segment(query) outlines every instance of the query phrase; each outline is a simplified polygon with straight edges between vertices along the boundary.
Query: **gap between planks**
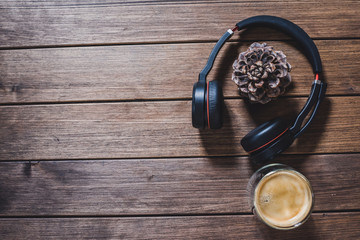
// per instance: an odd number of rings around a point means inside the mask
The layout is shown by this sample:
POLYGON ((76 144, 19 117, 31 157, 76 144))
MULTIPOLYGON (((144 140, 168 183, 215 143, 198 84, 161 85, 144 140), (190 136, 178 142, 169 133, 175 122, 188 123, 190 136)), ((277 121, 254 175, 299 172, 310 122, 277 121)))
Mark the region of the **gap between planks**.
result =
MULTIPOLYGON (((48 45, 21 46, 3 47, 0 46, 0 51, 13 50, 22 50, 41 49, 64 48, 75 48, 98 47, 124 46, 150 45, 171 45, 204 43, 202 44, 211 43, 215 43, 219 40, 185 40, 181 41, 160 41, 138 42, 128 42, 100 43, 78 44, 70 44, 48 45)), ((359 40, 360 37, 333 37, 329 38, 323 37, 321 38, 310 38, 314 41, 328 41, 349 40, 359 40)), ((292 39, 288 38, 260 38, 255 41, 271 41, 292 42, 296 42, 292 39)), ((234 40, 230 39, 225 42, 228 43, 251 43, 256 40, 242 39, 234 40)))

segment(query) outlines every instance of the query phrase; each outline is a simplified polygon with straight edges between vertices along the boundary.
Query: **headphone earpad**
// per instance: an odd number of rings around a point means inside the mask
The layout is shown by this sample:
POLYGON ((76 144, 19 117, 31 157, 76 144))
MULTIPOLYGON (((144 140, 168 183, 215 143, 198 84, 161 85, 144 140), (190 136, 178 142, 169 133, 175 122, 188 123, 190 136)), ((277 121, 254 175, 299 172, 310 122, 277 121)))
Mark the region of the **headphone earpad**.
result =
POLYGON ((205 120, 206 120, 205 116, 206 112, 206 101, 205 97, 206 93, 206 83, 202 82, 196 82, 193 87, 192 102, 192 123, 193 127, 198 128, 204 128, 206 125, 205 120))
POLYGON ((222 89, 218 81, 215 80, 213 81, 208 82, 208 117, 209 115, 208 123, 208 127, 212 129, 218 129, 222 127, 223 123, 223 98, 222 89))
POLYGON ((250 153, 254 152, 266 147, 268 145, 279 137, 287 130, 289 126, 287 122, 281 118, 276 118, 259 126, 251 131, 241 140, 241 144, 245 151, 249 152, 250 153))

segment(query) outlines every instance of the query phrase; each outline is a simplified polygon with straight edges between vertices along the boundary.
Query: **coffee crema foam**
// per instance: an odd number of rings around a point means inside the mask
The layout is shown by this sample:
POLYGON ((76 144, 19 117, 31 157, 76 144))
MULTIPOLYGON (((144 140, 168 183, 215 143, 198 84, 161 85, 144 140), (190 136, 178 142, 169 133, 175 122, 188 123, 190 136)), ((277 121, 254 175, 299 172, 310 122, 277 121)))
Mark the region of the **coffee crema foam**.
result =
POLYGON ((258 184, 255 190, 254 203, 257 214, 263 221, 271 226, 282 228, 288 228, 294 226, 307 218, 312 208, 313 199, 312 192, 309 182, 304 177, 293 171, 289 170, 280 170, 266 175, 258 184))

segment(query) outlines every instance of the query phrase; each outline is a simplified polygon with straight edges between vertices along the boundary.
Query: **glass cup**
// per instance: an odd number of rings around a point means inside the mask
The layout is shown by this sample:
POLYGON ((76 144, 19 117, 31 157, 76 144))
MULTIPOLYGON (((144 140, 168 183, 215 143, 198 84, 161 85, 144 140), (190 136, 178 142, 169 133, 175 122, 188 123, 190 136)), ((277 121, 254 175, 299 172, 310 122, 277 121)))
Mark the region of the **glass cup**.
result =
POLYGON ((314 195, 309 181, 303 175, 287 165, 279 164, 269 164, 256 171, 252 176, 249 181, 247 189, 250 195, 250 205, 254 214, 263 222, 274 229, 286 230, 295 228, 301 225, 310 217, 314 203, 314 195))

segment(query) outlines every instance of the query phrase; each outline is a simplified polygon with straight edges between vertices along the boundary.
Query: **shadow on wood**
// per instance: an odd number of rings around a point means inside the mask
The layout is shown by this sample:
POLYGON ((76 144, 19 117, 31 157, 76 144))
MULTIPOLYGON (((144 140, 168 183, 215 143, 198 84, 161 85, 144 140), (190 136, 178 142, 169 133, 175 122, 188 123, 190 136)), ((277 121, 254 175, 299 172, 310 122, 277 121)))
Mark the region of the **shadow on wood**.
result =
MULTIPOLYGON (((236 136, 235 132, 233 128, 232 121, 230 116, 228 108, 225 103, 224 108, 224 123, 222 129, 203 129, 199 131, 201 139, 202 144, 208 156, 216 156, 224 152, 224 144, 228 148, 228 152, 234 152, 236 145, 241 143, 237 142, 235 136, 236 136)), ((218 158, 211 158, 213 164, 218 165, 235 165, 237 160, 227 161, 225 163, 218 158)))
POLYGON ((303 225, 295 229, 289 230, 279 230, 273 229, 267 226, 259 220, 255 220, 258 227, 259 234, 262 238, 263 239, 269 240, 278 239, 293 239, 298 237, 299 236, 306 236, 306 239, 309 240, 314 239, 318 239, 318 235, 319 233, 316 229, 316 225, 311 216, 303 225))
POLYGON ((330 99, 328 98, 324 98, 324 99, 320 105, 319 110, 317 114, 314 118, 312 123, 304 133, 303 136, 300 136, 297 141, 292 145, 294 145, 301 148, 301 146, 306 144, 307 142, 311 142, 310 147, 310 151, 315 151, 316 148, 319 141, 320 142, 321 137, 324 132, 324 129, 328 121, 329 114, 331 110, 332 104, 330 99), (311 138, 308 137, 307 133, 317 133, 311 135, 311 138))

